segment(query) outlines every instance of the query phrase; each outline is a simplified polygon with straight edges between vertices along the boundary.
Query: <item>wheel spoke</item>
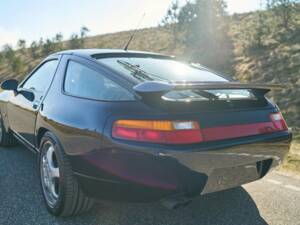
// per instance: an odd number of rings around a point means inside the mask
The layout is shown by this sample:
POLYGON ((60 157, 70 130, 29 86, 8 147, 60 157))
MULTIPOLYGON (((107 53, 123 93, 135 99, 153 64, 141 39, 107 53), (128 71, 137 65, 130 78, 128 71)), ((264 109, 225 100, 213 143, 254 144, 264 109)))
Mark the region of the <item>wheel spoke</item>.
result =
POLYGON ((55 199, 58 198, 58 194, 56 193, 55 186, 55 182, 51 182, 50 188, 49 188, 51 192, 51 193, 55 199))
POLYGON ((60 174, 59 172, 59 168, 51 167, 50 165, 49 170, 50 168, 50 174, 51 178, 59 178, 60 174))
POLYGON ((51 146, 50 146, 47 151, 46 155, 47 163, 52 166, 53 164, 53 156, 54 148, 51 146))
POLYGON ((45 177, 44 180, 45 185, 48 190, 50 187, 50 185, 48 177, 45 177))

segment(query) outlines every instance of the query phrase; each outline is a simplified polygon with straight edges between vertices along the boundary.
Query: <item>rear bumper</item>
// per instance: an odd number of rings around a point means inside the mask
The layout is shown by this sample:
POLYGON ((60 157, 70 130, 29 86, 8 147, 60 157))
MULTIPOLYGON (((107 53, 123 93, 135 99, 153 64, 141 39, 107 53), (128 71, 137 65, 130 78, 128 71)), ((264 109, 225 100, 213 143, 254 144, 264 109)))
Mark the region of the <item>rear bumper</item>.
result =
POLYGON ((172 149, 168 148, 160 149, 148 147, 146 148, 140 148, 126 144, 121 144, 109 146, 83 155, 70 157, 76 175, 82 187, 87 194, 94 197, 111 200, 126 201, 155 201, 170 196, 180 194, 190 197, 226 189, 241 185, 261 178, 272 168, 278 165, 283 159, 289 149, 292 136, 290 132, 280 132, 272 134, 255 136, 232 140, 210 143, 203 145, 192 146, 187 150, 172 149))

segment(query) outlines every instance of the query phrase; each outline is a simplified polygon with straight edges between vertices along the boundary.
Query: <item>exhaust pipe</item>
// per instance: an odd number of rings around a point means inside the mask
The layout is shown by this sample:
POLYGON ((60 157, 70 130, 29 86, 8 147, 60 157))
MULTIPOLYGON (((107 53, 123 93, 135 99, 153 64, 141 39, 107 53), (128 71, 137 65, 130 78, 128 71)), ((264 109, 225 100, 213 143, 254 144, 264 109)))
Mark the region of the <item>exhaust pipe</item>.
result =
POLYGON ((172 210, 174 209, 178 209, 178 208, 187 206, 192 201, 191 199, 186 197, 183 195, 176 195, 178 196, 174 196, 166 198, 161 200, 161 204, 168 209, 172 210))

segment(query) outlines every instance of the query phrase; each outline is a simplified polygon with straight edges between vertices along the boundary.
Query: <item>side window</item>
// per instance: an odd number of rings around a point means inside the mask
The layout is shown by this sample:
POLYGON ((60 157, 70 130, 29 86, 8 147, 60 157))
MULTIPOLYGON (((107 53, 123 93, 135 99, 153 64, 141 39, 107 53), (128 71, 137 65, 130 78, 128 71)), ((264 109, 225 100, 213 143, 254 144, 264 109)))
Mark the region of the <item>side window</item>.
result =
POLYGON ((22 88, 29 89, 31 89, 38 92, 42 92, 46 91, 46 90, 50 84, 53 77, 55 73, 56 69, 58 65, 58 60, 52 60, 45 63, 32 74, 25 82, 22 86, 22 88))
POLYGON ((114 82, 95 71, 79 63, 73 61, 69 61, 67 70, 65 78, 64 87, 65 92, 75 96, 99 100, 112 101, 124 101, 133 100, 134 98, 131 93, 114 82))

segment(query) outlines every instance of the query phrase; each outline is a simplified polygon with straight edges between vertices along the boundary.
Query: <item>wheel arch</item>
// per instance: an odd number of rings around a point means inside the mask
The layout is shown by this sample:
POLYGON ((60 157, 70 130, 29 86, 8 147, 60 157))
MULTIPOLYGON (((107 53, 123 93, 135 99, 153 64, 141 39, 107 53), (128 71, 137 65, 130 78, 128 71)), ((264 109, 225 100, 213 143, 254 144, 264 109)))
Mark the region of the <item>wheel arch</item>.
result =
POLYGON ((37 132, 36 139, 36 147, 39 148, 41 140, 42 140, 42 138, 46 132, 49 132, 47 131, 51 132, 50 130, 44 127, 40 127, 37 132))

